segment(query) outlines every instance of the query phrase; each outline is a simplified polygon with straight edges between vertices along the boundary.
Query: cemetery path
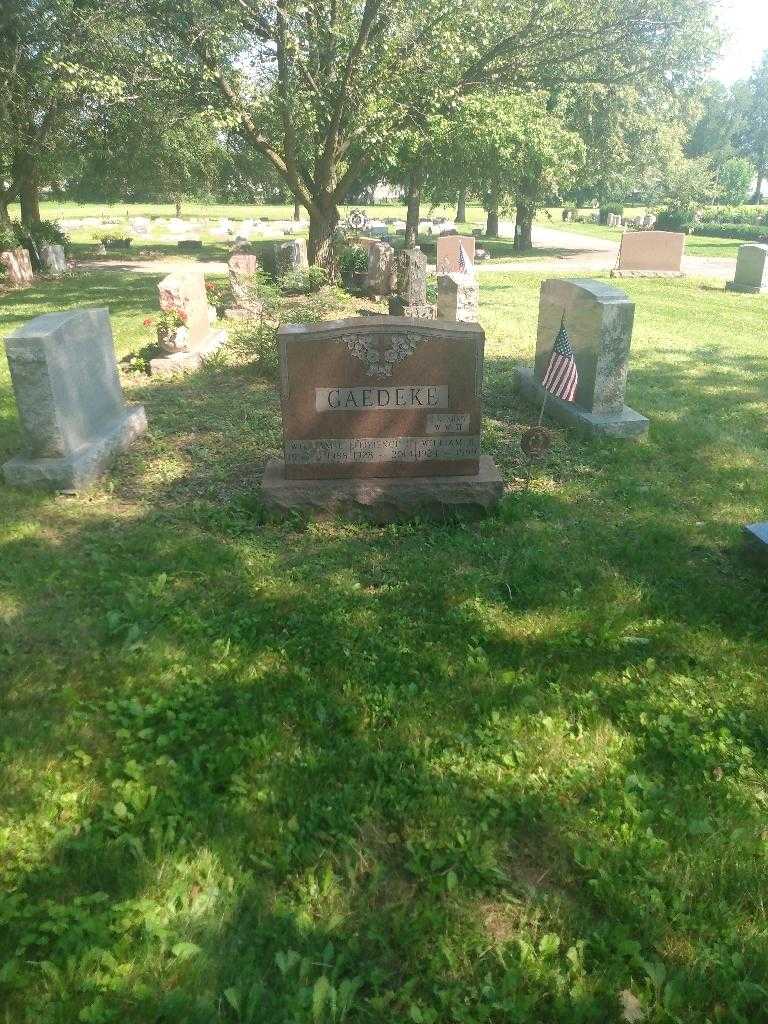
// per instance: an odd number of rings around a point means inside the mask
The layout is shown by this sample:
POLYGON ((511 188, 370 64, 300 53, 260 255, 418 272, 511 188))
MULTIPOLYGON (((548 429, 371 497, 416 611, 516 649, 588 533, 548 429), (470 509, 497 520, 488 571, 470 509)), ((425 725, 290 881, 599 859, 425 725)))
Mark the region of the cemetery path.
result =
POLYGON ((115 270, 139 273, 166 274, 186 268, 211 274, 227 274, 227 263, 222 261, 214 261, 192 260, 180 258, 173 260, 156 260, 148 259, 126 260, 104 258, 95 260, 82 261, 77 265, 77 270, 115 270))

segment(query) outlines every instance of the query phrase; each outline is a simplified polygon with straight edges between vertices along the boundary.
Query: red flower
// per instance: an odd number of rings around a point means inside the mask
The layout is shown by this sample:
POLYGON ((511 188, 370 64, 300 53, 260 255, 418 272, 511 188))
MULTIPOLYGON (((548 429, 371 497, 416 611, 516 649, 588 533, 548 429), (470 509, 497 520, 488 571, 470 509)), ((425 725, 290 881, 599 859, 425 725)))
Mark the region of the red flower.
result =
POLYGON ((151 326, 153 323, 153 319, 148 317, 143 320, 143 326, 146 327, 151 326))
POLYGON ((179 316, 182 321, 186 321, 188 318, 188 314, 184 311, 177 311, 179 316))

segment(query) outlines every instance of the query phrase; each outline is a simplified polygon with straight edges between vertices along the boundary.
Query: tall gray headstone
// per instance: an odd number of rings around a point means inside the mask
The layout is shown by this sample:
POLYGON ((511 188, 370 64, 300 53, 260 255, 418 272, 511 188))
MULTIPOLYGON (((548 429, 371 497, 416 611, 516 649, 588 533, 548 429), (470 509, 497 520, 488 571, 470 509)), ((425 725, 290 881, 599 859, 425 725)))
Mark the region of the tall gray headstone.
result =
POLYGON ((45 273, 51 276, 60 276, 66 273, 67 267, 64 249, 60 244, 49 244, 42 247, 40 251, 40 255, 45 273))
POLYGON ((23 452, 3 466, 6 482, 14 486, 72 490, 87 488, 105 471, 113 455, 146 430, 147 422, 143 406, 126 406, 119 381, 110 321, 107 309, 90 309, 40 315, 7 337, 5 345, 22 430, 23 452))
POLYGON ((589 435, 610 435, 620 437, 638 437, 648 432, 648 419, 624 405, 635 306, 625 292, 599 281, 584 279, 551 279, 541 284, 535 370, 523 369, 518 370, 518 384, 523 394, 540 406, 546 393, 540 383, 546 373, 555 340, 564 314, 566 330, 574 352, 579 378, 578 386, 573 402, 567 402, 548 394, 546 408, 552 417, 589 435))
POLYGON ((377 241, 368 246, 368 258, 366 278, 366 290, 371 297, 378 298, 389 297, 396 288, 397 272, 395 251, 389 243, 384 241, 377 241))
POLYGON ((727 290, 755 294, 762 294, 768 292, 768 245, 760 244, 746 244, 740 246, 738 251, 736 271, 734 281, 726 284, 727 290))
POLYGON ((427 303, 426 284, 427 258, 418 245, 401 251, 397 258, 397 294, 389 299, 389 315, 423 318, 435 318, 435 308, 427 303))
POLYGON ((478 322, 479 296, 479 284, 475 274, 465 274, 452 273, 438 275, 437 319, 473 323, 478 322))

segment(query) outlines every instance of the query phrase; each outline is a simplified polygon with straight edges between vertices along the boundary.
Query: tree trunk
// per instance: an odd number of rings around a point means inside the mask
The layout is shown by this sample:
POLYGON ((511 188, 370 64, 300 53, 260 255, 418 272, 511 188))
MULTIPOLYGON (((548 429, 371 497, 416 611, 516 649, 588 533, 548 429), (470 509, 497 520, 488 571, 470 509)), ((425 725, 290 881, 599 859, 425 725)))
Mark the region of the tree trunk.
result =
POLYGON ((181 213, 182 201, 180 196, 176 196, 174 199, 175 203, 176 215, 177 219, 181 217, 181 213))
POLYGON ((34 226, 40 222, 39 194, 39 185, 32 158, 26 157, 19 161, 17 178, 18 182, 21 207, 21 221, 28 227, 34 226))
POLYGON ((11 220, 9 210, 9 206, 14 198, 14 193, 12 189, 0 191, 0 227, 6 228, 10 228, 11 224, 11 220))
POLYGON ((516 206, 516 218, 514 247, 515 251, 520 252, 530 251, 533 247, 532 236, 532 228, 535 215, 535 208, 532 204, 526 203, 518 203, 516 206))
POLYGON ((491 195, 488 201, 487 218, 486 233, 486 237, 494 238, 498 237, 499 225, 499 203, 497 195, 491 195))
POLYGON ((339 213, 334 201, 328 200, 323 202, 315 202, 314 210, 310 210, 310 218, 308 252, 308 258, 310 265, 317 265, 323 267, 333 275, 335 271, 333 248, 333 238, 335 229, 339 221, 339 213))
POLYGON ((762 188, 766 175, 766 170, 764 169, 758 168, 757 175, 757 179, 755 191, 752 198, 752 203, 756 205, 760 205, 762 198, 762 188))
POLYGON ((293 220, 297 222, 301 220, 301 213, 302 205, 298 198, 294 197, 294 203, 293 220))
POLYGON ((407 204, 407 212, 405 242, 407 247, 416 246, 418 241, 418 227, 420 219, 420 210, 421 190, 423 179, 422 165, 418 162, 411 170, 408 181, 407 204))
POLYGON ((466 223, 466 205, 467 191, 465 187, 459 191, 457 203, 456 222, 466 223))

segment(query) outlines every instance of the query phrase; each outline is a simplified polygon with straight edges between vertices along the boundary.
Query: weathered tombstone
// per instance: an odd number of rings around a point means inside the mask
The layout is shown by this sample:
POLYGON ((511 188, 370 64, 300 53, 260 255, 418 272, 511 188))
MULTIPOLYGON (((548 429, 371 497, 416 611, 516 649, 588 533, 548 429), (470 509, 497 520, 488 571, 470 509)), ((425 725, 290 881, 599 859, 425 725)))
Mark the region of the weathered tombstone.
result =
POLYGON ((365 317, 311 325, 288 325, 279 330, 284 459, 271 461, 265 473, 261 495, 268 507, 285 512, 297 509, 336 511, 368 510, 377 520, 399 518, 403 515, 489 508, 499 500, 503 482, 491 459, 480 455, 484 334, 479 325, 414 322, 395 317, 365 317))
POLYGON ((753 294, 762 294, 768 292, 768 245, 760 244, 746 244, 740 246, 738 250, 735 280, 726 284, 728 290, 753 294))
POLYGON ((5 345, 22 430, 23 452, 3 466, 5 478, 10 485, 76 491, 90 485, 104 472, 114 454, 146 430, 146 418, 143 406, 126 406, 120 387, 109 315, 107 309, 87 309, 40 315, 7 337, 5 345))
POLYGON ((656 215, 650 214, 646 214, 642 220, 642 226, 643 230, 653 230, 655 226, 657 219, 656 215))
POLYGON ((381 221, 369 221, 366 229, 369 235, 377 239, 386 238, 389 236, 389 226, 385 223, 381 221))
POLYGON ((642 232, 625 232, 622 237, 617 270, 612 271, 612 276, 637 276, 641 277, 668 276, 683 277, 681 268, 686 236, 682 233, 657 231, 644 231, 642 232))
POLYGON ((34 278, 29 252, 23 248, 16 249, 0 253, 0 263, 5 267, 9 283, 17 287, 23 287, 32 283, 34 278))
POLYGON ((257 316, 262 312, 263 304, 259 302, 254 290, 254 277, 260 270, 259 262, 256 256, 249 253, 233 253, 228 262, 230 288, 235 304, 225 310, 225 316, 230 319, 249 319, 257 316))
POLYGON ((41 247, 40 254, 44 272, 50 276, 57 277, 66 273, 67 267, 65 254, 63 246, 56 244, 49 244, 41 247))
POLYGON ((166 312, 178 312, 184 315, 186 330, 182 347, 170 346, 172 350, 162 356, 149 360, 152 374, 166 374, 197 368, 205 358, 213 353, 226 341, 227 335, 224 330, 212 331, 210 327, 204 274, 196 272, 171 273, 158 283, 160 308, 166 312))
POLYGON ((308 268, 307 248, 305 240, 300 238, 287 241, 277 242, 267 247, 264 252, 264 261, 266 269, 276 278, 280 278, 291 272, 308 268))
POLYGON ((435 307, 427 303, 426 286, 427 260, 419 246, 401 250, 397 257, 397 294, 389 299, 389 315, 417 318, 435 318, 435 307))
POLYGON ((472 236, 447 235, 438 237, 437 243, 436 266, 438 275, 443 274, 457 274, 470 272, 475 263, 476 239, 472 236), (461 253, 462 247, 464 252, 463 259, 461 253))
POLYGON ((442 320, 473 323, 478 321, 479 299, 479 285, 475 274, 458 274, 451 273, 438 275, 437 319, 442 320))
POLYGON ((380 241, 375 243, 368 248, 368 262, 366 276, 366 291, 372 298, 379 299, 390 296, 396 288, 397 274, 396 258, 394 248, 387 242, 380 241))
POLYGON ((553 418, 590 436, 638 437, 648 432, 648 419, 626 406, 624 402, 635 305, 623 291, 599 281, 583 279, 550 279, 541 284, 535 369, 518 369, 518 385, 523 395, 540 407, 546 394, 540 382, 547 368, 556 336, 564 314, 566 328, 575 356, 579 379, 573 403, 547 395, 546 409, 553 418))

